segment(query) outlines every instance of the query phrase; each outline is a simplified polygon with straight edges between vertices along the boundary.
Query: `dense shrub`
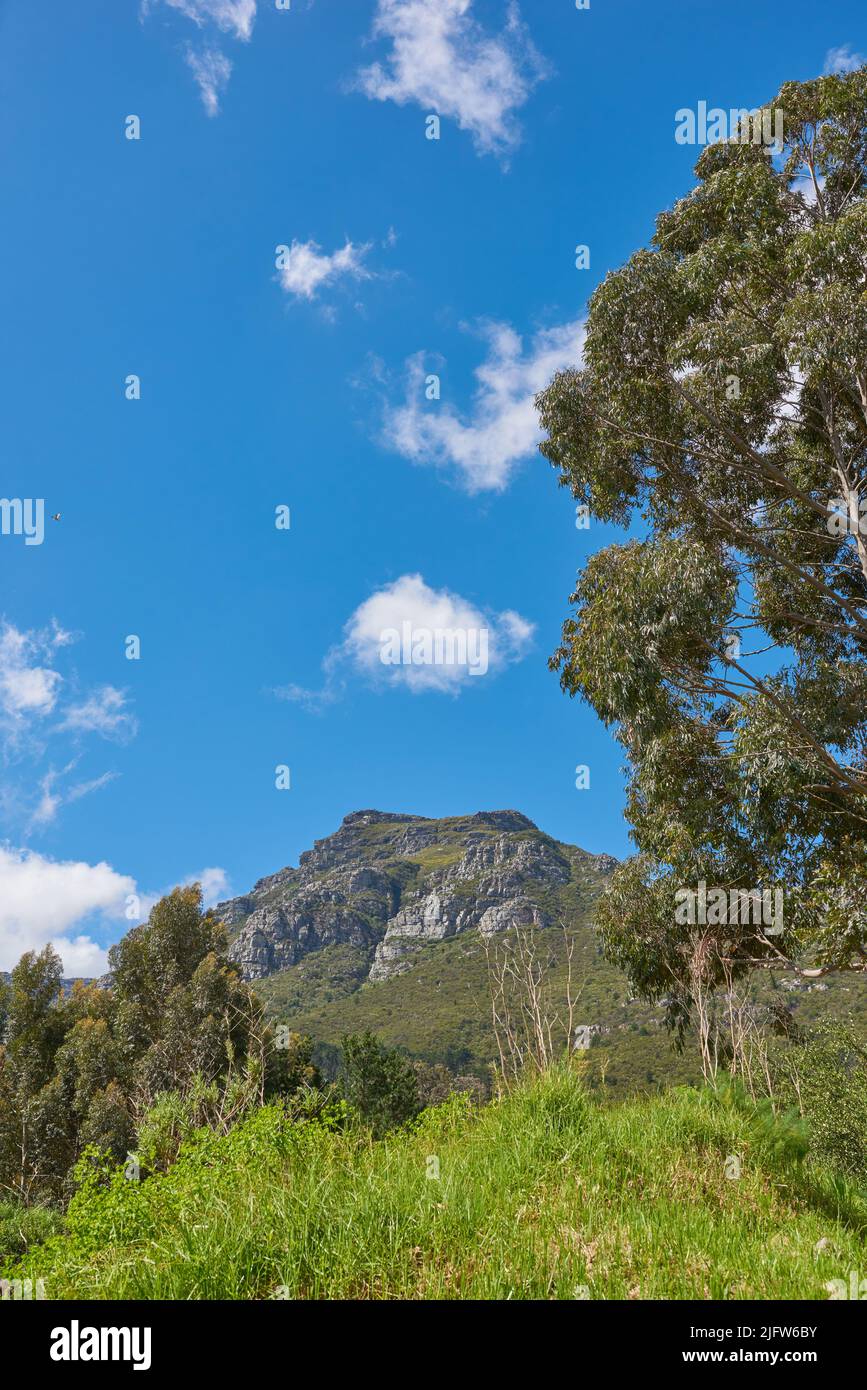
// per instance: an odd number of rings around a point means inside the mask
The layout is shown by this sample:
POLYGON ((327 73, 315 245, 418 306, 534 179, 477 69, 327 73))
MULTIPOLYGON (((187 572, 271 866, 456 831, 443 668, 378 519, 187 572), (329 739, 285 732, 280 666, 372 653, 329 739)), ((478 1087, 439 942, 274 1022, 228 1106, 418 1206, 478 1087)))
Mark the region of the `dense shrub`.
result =
POLYGON ((774 1085, 777 1096, 786 1104, 796 1106, 807 1124, 811 1154, 818 1163, 830 1166, 853 1179, 867 1184, 867 1054, 850 1026, 829 1024, 818 1028, 812 1036, 799 1045, 790 1047, 776 1059, 774 1085))
POLYGON ((406 1058, 396 1049, 387 1048, 368 1030, 361 1034, 344 1036, 342 1044, 341 1092, 350 1108, 377 1138, 412 1119, 421 1109, 416 1072, 406 1058))

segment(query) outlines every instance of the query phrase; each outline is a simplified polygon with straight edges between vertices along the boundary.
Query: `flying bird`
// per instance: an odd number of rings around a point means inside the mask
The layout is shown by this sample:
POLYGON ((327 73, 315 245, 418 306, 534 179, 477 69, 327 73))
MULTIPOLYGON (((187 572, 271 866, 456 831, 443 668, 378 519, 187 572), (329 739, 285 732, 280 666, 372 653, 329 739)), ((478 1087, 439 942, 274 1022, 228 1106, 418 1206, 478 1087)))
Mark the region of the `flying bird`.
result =
POLYGON ((52 514, 51 519, 54 521, 59 521, 61 518, 61 513, 55 513, 57 514, 52 514))

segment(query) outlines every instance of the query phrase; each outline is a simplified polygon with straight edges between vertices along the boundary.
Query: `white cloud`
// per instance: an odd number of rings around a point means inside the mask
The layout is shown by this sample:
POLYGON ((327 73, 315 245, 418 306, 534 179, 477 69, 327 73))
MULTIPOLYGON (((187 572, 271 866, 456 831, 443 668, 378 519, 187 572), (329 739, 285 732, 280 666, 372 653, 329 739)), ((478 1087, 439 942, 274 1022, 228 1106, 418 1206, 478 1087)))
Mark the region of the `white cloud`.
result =
POLYGON ((285 254, 279 272, 279 280, 283 289, 296 297, 313 300, 320 288, 341 278, 366 279, 373 278, 372 273, 363 264, 364 258, 370 249, 370 244, 356 245, 347 239, 345 246, 330 255, 322 253, 319 245, 311 240, 303 243, 293 240, 285 254))
MULTIPOLYGON (((166 5, 194 22, 200 28, 209 23, 243 41, 250 40, 257 11, 257 0, 163 0, 166 5)), ((141 13, 146 16, 160 0, 144 0, 141 13)))
MULTIPOLYGON (((30 850, 0 846, 0 970, 11 970, 26 950, 39 951, 50 942, 63 959, 65 976, 99 976, 107 970, 107 948, 100 946, 82 927, 96 919, 118 924, 117 937, 131 926, 146 920, 153 905, 166 893, 139 894, 134 878, 118 873, 104 861, 92 866, 85 862, 53 860, 30 850), (133 922, 127 915, 127 909, 133 899, 138 909, 133 922)), ((204 907, 208 908, 232 895, 228 873, 219 866, 207 867, 183 880, 184 884, 201 883, 204 907)))
POLYGON ((385 60, 360 70, 356 85, 368 98, 402 104, 412 103, 456 121, 459 127, 470 132, 479 151, 506 154, 521 137, 515 111, 525 103, 535 85, 547 72, 520 19, 516 2, 509 3, 506 28, 495 37, 485 32, 472 15, 472 0, 378 0, 372 37, 389 41, 392 46, 385 60))
POLYGON ((485 490, 501 491, 507 486, 518 463, 532 453, 542 437, 533 399, 559 370, 580 365, 585 333, 583 319, 538 332, 526 353, 521 337, 506 323, 483 324, 480 331, 488 344, 488 356, 474 372, 478 383, 471 412, 464 417, 448 401, 426 401, 424 353, 409 359, 406 403, 386 410, 383 437, 387 446, 413 462, 455 468, 464 486, 471 494, 485 490))
MULTIPOLYGON (((36 632, 22 632, 5 620, 0 628, 0 718, 4 717, 7 727, 18 726, 27 717, 45 716, 53 711, 58 697, 62 678, 58 672, 38 663, 51 655, 54 646, 64 644, 57 641, 54 636, 36 632)), ((62 638, 67 639, 69 634, 61 634, 62 638)))
POLYGON ((809 207, 814 207, 818 204, 817 189, 820 193, 824 190, 826 181, 823 175, 819 174, 815 176, 808 171, 797 175, 792 179, 791 184, 792 191, 798 193, 809 207))
POLYGON ((77 801, 97 790, 101 789, 119 776, 116 772, 106 772, 95 778, 78 783, 71 787, 63 799, 68 803, 77 801))
POLYGON ((407 574, 371 594, 353 613, 345 625, 343 642, 329 651, 323 663, 326 679, 322 691, 312 691, 296 685, 287 685, 273 692, 279 697, 316 709, 337 699, 350 675, 359 675, 374 685, 402 687, 414 693, 434 692, 455 694, 489 672, 494 674, 526 654, 535 626, 511 609, 496 614, 485 611, 448 589, 435 590, 427 585, 420 574, 407 574))
POLYGON ((127 695, 111 685, 100 686, 78 702, 63 702, 64 678, 52 665, 59 650, 76 639, 55 623, 47 630, 21 630, 5 619, 0 619, 0 748, 8 752, 11 744, 38 728, 44 733, 65 730, 99 733, 106 737, 119 738, 136 732, 136 722, 127 707, 127 695), (48 717, 57 714, 60 723, 49 725, 48 717))
POLYGON ((859 53, 853 52, 850 45, 846 44, 828 50, 825 60, 824 71, 826 75, 834 74, 838 75, 856 70, 865 64, 865 57, 859 53))
MULTIPOLYGON (((182 886, 191 886, 196 883, 200 884, 202 891, 202 903, 205 911, 232 896, 231 882, 226 870, 218 866, 211 866, 189 875, 182 880, 182 886)), ((154 906, 165 896, 174 890, 177 884, 174 883, 158 891, 138 894, 138 903, 137 922, 145 922, 154 906)))
POLYGON ((19 714, 29 711, 41 714, 49 713, 53 709, 61 678, 58 673, 44 668, 19 668, 4 671, 2 677, 2 699, 7 713, 19 714))
POLYGON ((11 970, 25 951, 40 950, 50 941, 64 960, 64 974, 93 976, 103 973, 106 967, 106 951, 88 936, 73 930, 83 919, 95 915, 122 920, 127 896, 135 891, 135 881, 128 876, 119 874, 104 862, 94 865, 83 862, 52 860, 26 850, 0 847, 0 969, 11 970))
POLYGON ((197 882, 201 885, 204 907, 209 908, 231 896, 231 884, 226 870, 217 866, 202 869, 196 874, 190 876, 185 880, 185 884, 190 885, 197 882))
POLYGON ((134 735, 137 731, 137 721, 126 708, 127 698, 124 692, 110 685, 106 685, 96 690, 83 701, 67 707, 60 729, 81 733, 94 732, 106 738, 121 741, 134 735))
POLYGON ((70 690, 76 686, 75 672, 67 681, 56 668, 61 651, 77 639, 54 622, 47 629, 23 631, 7 620, 0 618, 0 762, 8 765, 28 763, 36 770, 31 777, 7 775, 0 789, 0 819, 23 834, 40 829, 54 821, 61 806, 74 802, 105 786, 117 776, 117 772, 102 772, 71 785, 68 778, 82 758, 82 738, 94 734, 120 743, 135 735, 138 725, 127 705, 127 694, 107 684, 73 698, 70 690), (60 768, 42 763, 50 746, 54 750, 63 734, 74 734, 77 751, 70 762, 67 750, 60 768))
POLYGON ((53 790, 56 777, 55 772, 49 772, 41 780, 39 784, 41 795, 30 819, 29 829, 40 828, 53 821, 62 802, 62 797, 53 790))
POLYGON ((219 112, 219 102, 220 94, 227 84, 232 70, 232 62, 218 49, 210 46, 199 51, 188 45, 185 56, 186 61, 199 87, 205 109, 209 116, 216 116, 219 112))

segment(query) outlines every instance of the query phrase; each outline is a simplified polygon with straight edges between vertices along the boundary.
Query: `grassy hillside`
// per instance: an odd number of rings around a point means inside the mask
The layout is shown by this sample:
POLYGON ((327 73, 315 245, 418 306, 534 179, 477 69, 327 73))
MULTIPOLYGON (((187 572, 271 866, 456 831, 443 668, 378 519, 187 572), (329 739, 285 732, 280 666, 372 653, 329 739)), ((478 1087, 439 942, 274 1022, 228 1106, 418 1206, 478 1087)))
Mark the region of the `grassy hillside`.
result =
POLYGON ((316 1121, 294 1122, 276 1105, 257 1111, 225 1138, 201 1131, 168 1173, 130 1183, 117 1173, 106 1187, 95 1178, 81 1189, 69 1209, 66 1234, 30 1251, 20 1275, 44 1280, 47 1297, 143 1299, 393 1298, 460 1299, 827 1299, 826 1283, 865 1266, 866 1197, 797 1159, 798 1137, 739 1104, 686 1087, 608 1107, 596 1104, 576 1071, 558 1071, 525 1086, 505 1100, 474 1110, 460 1097, 424 1114, 414 1126, 375 1144, 364 1133, 336 1131, 316 1121), (726 1178, 727 1155, 741 1155, 741 1177, 726 1178))

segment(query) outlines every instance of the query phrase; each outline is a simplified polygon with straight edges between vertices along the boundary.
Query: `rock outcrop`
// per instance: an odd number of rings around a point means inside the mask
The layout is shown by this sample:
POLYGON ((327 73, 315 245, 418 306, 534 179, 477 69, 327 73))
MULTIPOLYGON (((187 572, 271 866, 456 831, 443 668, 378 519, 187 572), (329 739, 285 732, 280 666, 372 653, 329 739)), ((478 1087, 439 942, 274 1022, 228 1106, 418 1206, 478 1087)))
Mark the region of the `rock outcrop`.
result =
POLYGON ((302 854, 297 868, 286 868, 258 882, 250 893, 224 903, 215 910, 232 935, 230 954, 247 978, 255 981, 287 969, 312 952, 338 945, 358 946, 370 957, 369 981, 381 981, 412 968, 416 955, 430 944, 473 928, 486 936, 518 925, 544 927, 568 910, 568 892, 592 881, 595 887, 616 863, 608 856, 592 856, 551 839, 519 812, 507 810, 437 820, 365 809, 346 816, 339 830, 302 854))

